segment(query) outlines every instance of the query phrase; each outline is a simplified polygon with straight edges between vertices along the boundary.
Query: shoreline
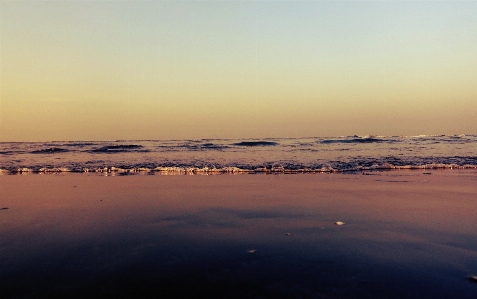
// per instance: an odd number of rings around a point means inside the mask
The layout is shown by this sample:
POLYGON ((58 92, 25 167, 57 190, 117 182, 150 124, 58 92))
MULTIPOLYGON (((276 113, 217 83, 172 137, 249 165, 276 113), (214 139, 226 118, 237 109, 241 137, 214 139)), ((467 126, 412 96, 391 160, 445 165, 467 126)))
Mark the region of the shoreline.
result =
POLYGON ((127 168, 109 167, 93 169, 83 169, 77 170, 66 168, 53 168, 49 169, 45 168, 36 169, 26 168, 21 168, 15 171, 4 169, 0 169, 0 175, 46 174, 65 173, 83 174, 88 173, 128 175, 144 174, 145 175, 216 175, 239 174, 255 174, 259 173, 270 174, 309 174, 330 173, 349 174, 370 173, 394 171, 440 171, 445 170, 449 171, 462 170, 477 170, 477 165, 455 165, 434 164, 428 165, 411 166, 413 165, 399 166, 389 165, 369 167, 362 167, 358 169, 345 169, 339 170, 331 168, 311 169, 286 169, 281 166, 268 168, 244 169, 236 167, 215 168, 175 167, 138 168, 127 168))

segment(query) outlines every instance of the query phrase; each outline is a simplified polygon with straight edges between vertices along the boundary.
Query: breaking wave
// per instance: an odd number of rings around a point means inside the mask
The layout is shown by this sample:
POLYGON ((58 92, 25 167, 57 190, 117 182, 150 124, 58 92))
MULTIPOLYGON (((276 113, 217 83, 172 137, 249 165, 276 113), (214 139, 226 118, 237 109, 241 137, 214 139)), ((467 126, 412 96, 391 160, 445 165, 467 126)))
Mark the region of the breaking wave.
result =
POLYGON ((227 174, 254 173, 334 173, 356 173, 370 171, 411 170, 454 169, 477 169, 477 157, 466 157, 456 163, 420 163, 416 161, 407 164, 403 161, 399 161, 395 164, 383 161, 379 161, 374 159, 345 162, 336 161, 325 164, 314 164, 310 165, 281 163, 283 164, 269 163, 257 165, 236 164, 228 165, 214 165, 208 166, 195 163, 197 165, 190 165, 178 163, 167 163, 160 165, 152 163, 145 164, 114 166, 96 166, 78 165, 70 167, 46 167, 38 166, 24 167, 16 169, 0 169, 0 173, 6 173, 10 174, 21 173, 56 173, 63 172, 86 173, 109 173, 125 175, 126 174, 227 174))

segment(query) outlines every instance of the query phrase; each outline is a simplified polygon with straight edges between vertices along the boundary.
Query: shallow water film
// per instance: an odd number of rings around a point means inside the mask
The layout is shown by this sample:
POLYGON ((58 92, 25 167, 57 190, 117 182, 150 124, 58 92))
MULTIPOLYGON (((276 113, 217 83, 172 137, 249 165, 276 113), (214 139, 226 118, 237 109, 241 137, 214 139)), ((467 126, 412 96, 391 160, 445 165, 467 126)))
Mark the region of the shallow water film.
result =
POLYGON ((102 176, 91 174, 59 174, 0 177, 0 284, 3 298, 339 298, 477 298, 477 284, 469 278, 477 273, 477 195, 477 173, 470 171, 448 171, 418 172, 377 172, 370 175, 321 174, 190 176, 102 176))

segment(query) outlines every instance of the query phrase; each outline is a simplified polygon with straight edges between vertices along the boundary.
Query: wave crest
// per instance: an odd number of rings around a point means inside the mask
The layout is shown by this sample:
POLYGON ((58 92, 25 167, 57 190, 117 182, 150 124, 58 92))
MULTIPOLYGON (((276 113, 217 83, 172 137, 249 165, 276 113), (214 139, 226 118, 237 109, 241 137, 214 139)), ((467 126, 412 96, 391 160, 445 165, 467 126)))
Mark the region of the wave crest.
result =
MULTIPOLYGON (((365 138, 361 138, 341 139, 326 139, 321 141, 320 143, 325 144, 344 143, 371 143, 384 142, 385 140, 377 138, 371 137, 366 137, 365 138)), ((388 142, 390 141, 388 140, 387 140, 388 142)))
POLYGON ((233 145, 238 146, 246 146, 250 147, 255 146, 274 146, 279 144, 277 142, 263 141, 241 141, 243 142, 233 143, 233 145))
POLYGON ((48 148, 39 150, 35 150, 30 153, 34 154, 53 154, 58 153, 69 152, 69 150, 61 148, 53 147, 55 148, 48 148))
POLYGON ((92 152, 103 153, 110 153, 129 152, 138 151, 142 149, 144 147, 140 145, 136 145, 132 144, 134 145, 111 145, 105 146, 92 150, 92 152))

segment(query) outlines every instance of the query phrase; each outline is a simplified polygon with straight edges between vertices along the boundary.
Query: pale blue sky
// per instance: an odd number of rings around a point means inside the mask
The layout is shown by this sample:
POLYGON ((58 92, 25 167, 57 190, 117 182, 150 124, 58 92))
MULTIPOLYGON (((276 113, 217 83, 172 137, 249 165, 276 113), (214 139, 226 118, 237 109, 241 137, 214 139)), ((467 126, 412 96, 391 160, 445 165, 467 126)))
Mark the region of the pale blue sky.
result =
POLYGON ((477 1, 123 1, 0 1, 1 66, 0 141, 71 139, 149 139, 328 136, 357 134, 396 135, 475 133, 477 107, 477 1))

